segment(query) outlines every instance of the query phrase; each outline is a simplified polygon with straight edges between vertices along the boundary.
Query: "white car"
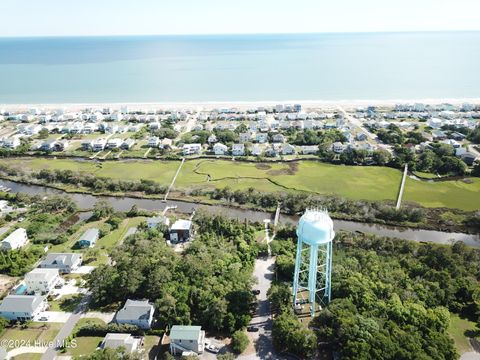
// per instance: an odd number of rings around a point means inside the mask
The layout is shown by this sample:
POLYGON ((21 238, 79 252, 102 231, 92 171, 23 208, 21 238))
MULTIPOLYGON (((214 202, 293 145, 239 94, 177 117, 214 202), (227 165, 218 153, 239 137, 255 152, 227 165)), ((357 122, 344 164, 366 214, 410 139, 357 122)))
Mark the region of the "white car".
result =
POLYGON ((217 353, 221 350, 218 347, 212 344, 208 344, 210 345, 207 345, 206 350, 212 353, 218 354, 217 353))

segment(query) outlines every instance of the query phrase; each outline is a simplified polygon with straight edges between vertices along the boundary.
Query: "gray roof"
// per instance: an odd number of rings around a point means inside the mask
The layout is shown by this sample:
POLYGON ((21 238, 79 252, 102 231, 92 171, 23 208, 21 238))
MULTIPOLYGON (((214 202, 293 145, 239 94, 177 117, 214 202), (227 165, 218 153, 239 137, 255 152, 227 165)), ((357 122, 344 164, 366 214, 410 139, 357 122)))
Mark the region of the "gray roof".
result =
POLYGON ((201 326, 191 326, 177 325, 173 325, 170 332, 170 337, 171 339, 192 340, 198 340, 201 330, 201 326))
POLYGON ((82 235, 79 240, 85 240, 91 242, 95 242, 98 238, 99 234, 99 230, 95 228, 91 228, 91 229, 86 230, 82 235))
POLYGON ((45 267, 52 265, 60 265, 71 266, 78 261, 81 257, 81 255, 77 253, 49 253, 46 257, 40 264, 40 266, 45 267))
POLYGON ((134 300, 128 299, 125 304, 123 308, 118 311, 116 315, 116 320, 126 320, 147 319, 150 317, 150 312, 153 311, 153 306, 146 300, 134 300))
POLYGON ((43 301, 45 299, 41 296, 33 295, 9 295, 5 297, 0 305, 0 312, 21 312, 30 313, 34 312, 43 301))

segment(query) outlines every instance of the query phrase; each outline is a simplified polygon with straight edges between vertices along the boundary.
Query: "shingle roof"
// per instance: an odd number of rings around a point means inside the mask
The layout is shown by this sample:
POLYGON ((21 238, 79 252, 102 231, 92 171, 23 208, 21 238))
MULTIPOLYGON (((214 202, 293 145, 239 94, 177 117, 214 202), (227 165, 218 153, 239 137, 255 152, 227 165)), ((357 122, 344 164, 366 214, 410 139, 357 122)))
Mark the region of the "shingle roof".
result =
POLYGON ((153 306, 146 300, 134 300, 128 299, 125 304, 123 308, 118 311, 116 315, 116 320, 126 320, 147 319, 150 317, 150 312, 153 311, 153 306))
POLYGON ((77 262, 80 257, 80 255, 76 253, 49 253, 46 257, 41 263, 41 266, 45 267, 51 265, 63 265, 70 266, 77 262))
POLYGON ((201 332, 201 326, 191 326, 177 325, 173 325, 170 332, 170 337, 171 339, 192 340, 198 340, 200 332, 201 332))
POLYGON ((20 312, 31 313, 35 311, 44 299, 42 296, 30 295, 9 295, 5 297, 0 305, 0 312, 20 312))

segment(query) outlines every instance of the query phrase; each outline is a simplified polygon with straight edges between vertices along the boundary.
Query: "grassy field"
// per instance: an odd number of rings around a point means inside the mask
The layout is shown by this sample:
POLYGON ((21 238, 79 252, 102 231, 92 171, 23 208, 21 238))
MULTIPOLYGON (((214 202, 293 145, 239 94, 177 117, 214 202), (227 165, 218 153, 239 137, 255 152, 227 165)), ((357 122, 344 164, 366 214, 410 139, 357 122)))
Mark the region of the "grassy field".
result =
POLYGON ((40 323, 34 322, 29 324, 27 328, 22 328, 19 326, 15 326, 4 330, 0 337, 0 341, 3 340, 18 340, 27 343, 29 342, 34 346, 35 341, 46 342, 53 341, 60 329, 64 325, 61 323, 40 323))
POLYGON ((472 330, 475 330, 476 324, 470 320, 460 318, 457 314, 451 314, 450 321, 450 325, 448 331, 450 335, 453 339, 455 343, 457 349, 460 354, 465 352, 472 351, 472 349, 465 333, 472 330))
MULTIPOLYGON (((352 199, 379 200, 395 200, 397 196, 402 174, 400 170, 384 167, 339 166, 317 162, 306 161, 294 163, 251 163, 211 159, 213 160, 193 160, 185 162, 175 184, 175 189, 211 188, 215 187, 222 188, 228 186, 234 189, 246 189, 250 187, 267 192, 304 191, 319 194, 335 194, 352 199)), ((143 179, 153 180, 163 185, 169 185, 179 165, 178 161, 127 160, 123 161, 107 161, 98 165, 91 161, 80 161, 61 159, 27 158, 29 159, 5 159, 5 162, 39 171, 43 168, 82 171, 116 179, 138 180, 143 179)), ((480 179, 472 178, 469 182, 457 181, 448 181, 433 183, 413 180, 408 177, 403 200, 414 202, 427 207, 447 207, 465 210, 476 210, 480 201, 480 179)))

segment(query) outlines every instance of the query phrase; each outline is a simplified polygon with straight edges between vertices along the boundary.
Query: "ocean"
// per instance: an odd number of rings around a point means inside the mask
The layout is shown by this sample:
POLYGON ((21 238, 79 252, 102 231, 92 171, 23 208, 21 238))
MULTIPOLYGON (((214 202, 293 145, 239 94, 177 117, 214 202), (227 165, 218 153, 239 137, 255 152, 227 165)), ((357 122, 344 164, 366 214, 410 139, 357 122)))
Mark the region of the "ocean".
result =
POLYGON ((450 98, 480 98, 480 32, 435 32, 431 33, 373 33, 341 34, 261 35, 105 37, 0 38, 0 103, 88 103, 125 102, 195 102, 222 101, 342 100, 450 98))

